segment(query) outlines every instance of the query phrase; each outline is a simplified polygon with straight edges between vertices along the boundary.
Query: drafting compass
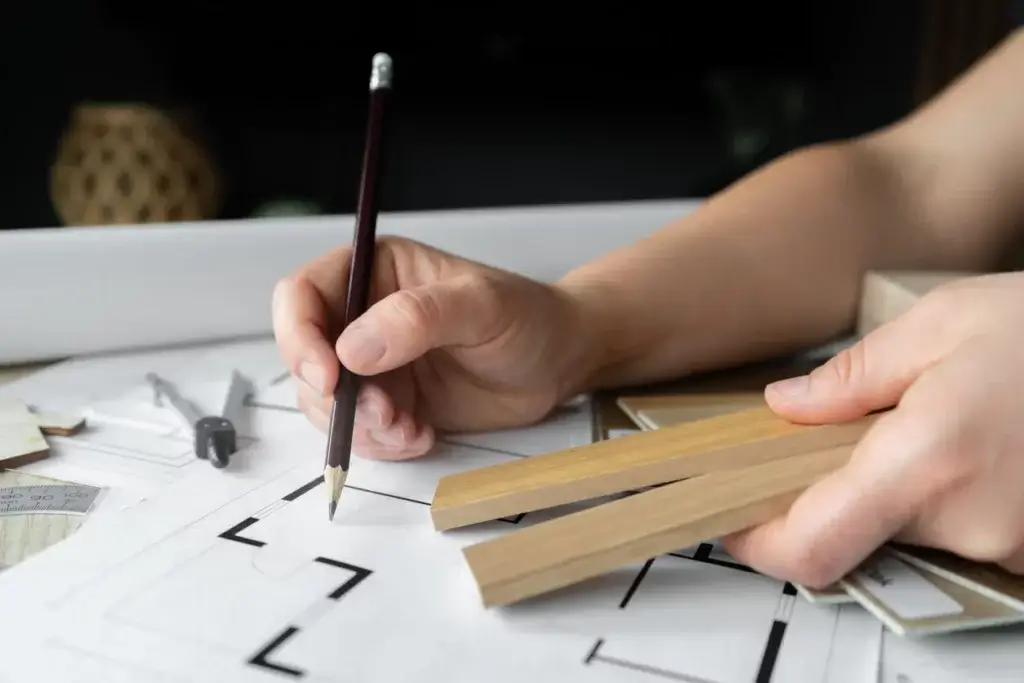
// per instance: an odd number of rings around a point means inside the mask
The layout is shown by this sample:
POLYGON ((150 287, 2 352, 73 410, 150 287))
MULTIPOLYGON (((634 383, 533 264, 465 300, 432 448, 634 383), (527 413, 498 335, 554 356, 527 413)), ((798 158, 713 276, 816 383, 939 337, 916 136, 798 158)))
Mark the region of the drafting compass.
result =
POLYGON ((233 372, 224 407, 220 415, 204 415, 188 400, 181 395, 173 384, 154 373, 147 373, 146 379, 154 389, 154 402, 158 405, 163 405, 164 399, 181 418, 194 436, 194 451, 198 458, 210 461, 213 466, 219 469, 228 466, 231 455, 237 450, 237 433, 234 424, 226 416, 237 394, 235 390, 240 384, 240 377, 237 372, 233 372))

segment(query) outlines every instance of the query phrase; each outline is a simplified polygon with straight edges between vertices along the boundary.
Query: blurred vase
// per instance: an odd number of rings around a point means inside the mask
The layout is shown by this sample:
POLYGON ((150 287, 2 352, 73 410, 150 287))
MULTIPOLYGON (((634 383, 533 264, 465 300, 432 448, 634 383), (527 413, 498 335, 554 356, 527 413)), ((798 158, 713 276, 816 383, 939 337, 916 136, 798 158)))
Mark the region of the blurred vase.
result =
POLYGON ((65 225, 103 225, 205 220, 216 218, 221 206, 222 182, 211 155, 186 129, 182 119, 145 105, 118 105, 93 104, 79 106, 74 111, 68 128, 60 140, 50 179, 50 194, 58 216, 65 225))

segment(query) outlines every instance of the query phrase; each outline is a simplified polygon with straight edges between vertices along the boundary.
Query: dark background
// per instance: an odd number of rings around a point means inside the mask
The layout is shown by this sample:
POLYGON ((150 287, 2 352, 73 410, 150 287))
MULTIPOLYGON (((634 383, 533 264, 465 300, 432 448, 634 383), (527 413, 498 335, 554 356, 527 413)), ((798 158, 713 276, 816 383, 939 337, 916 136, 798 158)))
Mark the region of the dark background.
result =
POLYGON ((569 4, 453 6, 303 2, 253 3, 38 0, 10 10, 3 28, 7 90, 1 112, 5 141, 0 166, 0 229, 59 225, 49 194, 48 171, 74 105, 84 102, 142 102, 170 108, 187 107, 199 117, 227 184, 222 218, 245 217, 270 200, 293 198, 313 201, 328 213, 353 212, 360 167, 369 65, 373 52, 386 49, 395 59, 396 83, 384 210, 397 210, 706 196, 780 153, 811 142, 852 136, 894 120, 940 88, 1010 30, 1016 3, 991 0, 908 1, 892 0, 569 4))

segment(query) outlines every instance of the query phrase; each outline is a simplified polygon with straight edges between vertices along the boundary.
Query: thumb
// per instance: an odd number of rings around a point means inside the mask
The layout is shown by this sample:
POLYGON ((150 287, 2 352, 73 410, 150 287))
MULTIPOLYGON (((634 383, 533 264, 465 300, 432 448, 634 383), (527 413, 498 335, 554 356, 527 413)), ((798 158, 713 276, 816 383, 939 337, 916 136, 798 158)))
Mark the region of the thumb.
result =
POLYGON ((370 375, 389 371, 413 361, 432 349, 443 346, 479 345, 495 337, 501 329, 503 308, 497 283, 485 277, 474 274, 449 279, 395 292, 379 301, 344 330, 336 343, 336 351, 341 362, 353 372, 370 375))
POLYGON ((892 321, 872 331, 856 343, 844 349, 808 374, 769 384, 765 389, 765 401, 779 415, 794 422, 807 423, 826 423, 855 419, 870 412, 894 406, 916 378, 945 354, 945 346, 935 333, 927 333, 926 327, 909 316, 892 321))

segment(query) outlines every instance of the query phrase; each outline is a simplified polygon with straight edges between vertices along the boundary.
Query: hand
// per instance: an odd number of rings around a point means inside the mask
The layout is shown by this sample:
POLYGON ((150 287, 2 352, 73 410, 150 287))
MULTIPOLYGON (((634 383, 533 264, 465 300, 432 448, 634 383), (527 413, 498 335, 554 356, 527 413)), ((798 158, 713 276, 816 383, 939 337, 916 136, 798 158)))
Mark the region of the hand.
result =
POLYGON ((365 377, 359 395, 353 439, 354 454, 398 460, 423 455, 433 447, 437 430, 466 431, 502 428, 535 422, 568 397, 586 340, 572 297, 556 288, 450 255, 409 240, 385 237, 377 242, 370 308, 338 336, 346 305, 351 248, 346 246, 325 254, 278 283, 273 294, 273 320, 276 340, 285 364, 300 381, 299 405, 314 425, 325 431, 341 364, 365 377))
POLYGON ((723 540, 732 555, 767 574, 819 589, 839 579, 889 539, 947 550, 970 559, 997 563, 1015 573, 1024 574, 1024 404, 1020 398, 1024 380, 1024 272, 967 278, 931 291, 904 315, 874 331, 808 375, 766 387, 766 400, 777 413, 797 423, 841 422, 878 409, 896 406, 867 432, 856 447, 848 465, 808 488, 783 517, 723 540))

